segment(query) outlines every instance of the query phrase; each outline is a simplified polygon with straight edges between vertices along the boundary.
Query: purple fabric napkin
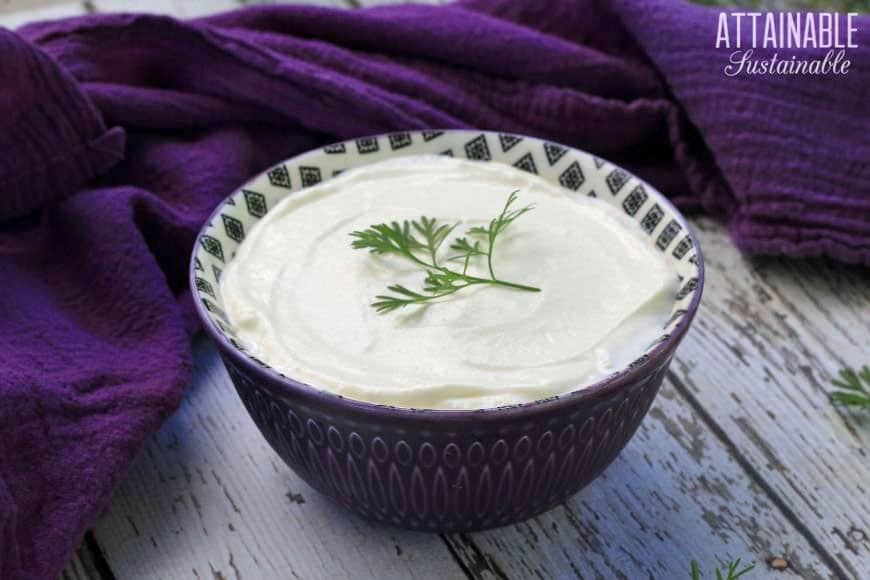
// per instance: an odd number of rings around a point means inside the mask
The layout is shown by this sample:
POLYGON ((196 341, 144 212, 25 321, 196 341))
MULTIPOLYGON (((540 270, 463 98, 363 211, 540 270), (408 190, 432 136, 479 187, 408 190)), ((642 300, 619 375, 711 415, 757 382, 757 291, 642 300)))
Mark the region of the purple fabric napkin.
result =
POLYGON ((196 231, 211 209, 237 185, 280 159, 326 143, 365 134, 419 128, 477 127, 536 135, 584 148, 628 167, 662 189, 684 209, 703 210, 724 219, 739 247, 754 254, 825 256, 870 266, 870 19, 859 19, 858 49, 851 50, 852 69, 846 77, 725 77, 721 70, 728 54, 714 48, 716 12, 669 0, 632 3, 627 0, 554 2, 480 0, 446 7, 404 6, 352 12, 308 7, 258 7, 188 23, 155 16, 96 16, 28 26, 16 33, 0 30, 0 379, 0 578, 54 578, 108 501, 109 495, 142 442, 177 405, 191 368, 189 337, 195 329, 186 282, 187 261, 196 231))

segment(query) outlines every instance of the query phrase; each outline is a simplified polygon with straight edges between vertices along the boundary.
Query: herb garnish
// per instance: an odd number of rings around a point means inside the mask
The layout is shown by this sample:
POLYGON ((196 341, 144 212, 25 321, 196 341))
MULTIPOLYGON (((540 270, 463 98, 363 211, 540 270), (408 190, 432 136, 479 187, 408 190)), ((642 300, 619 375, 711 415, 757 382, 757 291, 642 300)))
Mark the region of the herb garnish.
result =
POLYGON ((378 295, 372 305, 380 314, 416 304, 424 304, 471 286, 485 284, 538 293, 540 288, 502 280, 496 276, 493 266, 493 259, 497 239, 517 218, 534 209, 534 205, 510 209, 517 198, 517 191, 510 194, 500 215, 490 221, 488 226, 478 226, 470 228, 465 235, 454 240, 448 247, 458 253, 445 261, 462 263, 462 270, 448 268, 438 257, 439 250, 447 238, 459 224, 439 224, 438 220, 424 216, 417 220, 376 224, 363 231, 355 231, 350 234, 354 239, 351 245, 355 249, 367 249, 374 254, 393 254, 401 256, 414 263, 426 272, 422 294, 397 283, 387 287, 394 295, 378 295), (469 263, 478 256, 486 257, 489 279, 468 274, 469 263))
MULTIPOLYGON (((755 567, 754 565, 747 566, 741 569, 740 570, 741 560, 737 559, 728 564, 724 576, 720 569, 715 569, 716 580, 736 580, 745 575, 755 567)), ((692 580, 701 580, 701 572, 697 561, 691 560, 690 564, 692 580)))
POLYGON ((864 365, 858 373, 849 368, 843 369, 838 373, 840 378, 832 381, 833 385, 841 389, 830 393, 829 395, 832 402, 848 406, 853 406, 859 408, 870 409, 870 367, 864 365))

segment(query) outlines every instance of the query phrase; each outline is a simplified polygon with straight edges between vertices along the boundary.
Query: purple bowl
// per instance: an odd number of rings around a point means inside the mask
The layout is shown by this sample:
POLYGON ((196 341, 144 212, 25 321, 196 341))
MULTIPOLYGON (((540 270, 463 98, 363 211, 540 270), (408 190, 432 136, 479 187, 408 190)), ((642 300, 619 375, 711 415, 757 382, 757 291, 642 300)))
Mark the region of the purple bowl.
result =
POLYGON ((601 473, 632 437, 655 397, 670 362, 699 305, 704 279, 703 263, 697 240, 683 217, 659 192, 624 170, 582 151, 526 137, 477 131, 425 131, 368 137, 329 146, 285 161, 245 185, 218 207, 202 230, 193 254, 190 276, 198 312, 205 329, 217 347, 243 403, 270 445, 299 476, 315 489, 362 516, 406 528, 430 531, 466 531, 490 528, 524 520, 560 504, 601 473), (650 243, 665 254, 682 279, 671 318, 657 341, 638 359, 616 374, 581 390, 531 403, 483 410, 461 411, 405 409, 356 401, 325 392, 280 374, 244 351, 222 309, 217 286, 221 272, 249 228, 284 196, 329 178, 341 171, 390 157, 425 153, 439 153, 508 164, 536 173, 580 195, 595 195, 621 208, 649 235, 650 243))

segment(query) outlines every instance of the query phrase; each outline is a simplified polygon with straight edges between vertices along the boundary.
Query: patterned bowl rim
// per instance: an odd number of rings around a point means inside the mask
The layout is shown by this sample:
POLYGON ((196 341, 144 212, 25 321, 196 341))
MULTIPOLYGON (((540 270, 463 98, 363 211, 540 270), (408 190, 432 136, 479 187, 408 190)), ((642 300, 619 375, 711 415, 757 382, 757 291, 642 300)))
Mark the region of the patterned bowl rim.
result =
MULTIPOLYGON (((313 386, 284 375, 266 364, 256 360, 233 344, 215 324, 201 300, 193 298, 195 309, 207 335, 234 364, 261 381, 263 385, 280 394, 298 396, 315 408, 339 407, 347 411, 372 417, 434 420, 453 423, 467 421, 499 421, 509 418, 525 418, 597 401, 610 396, 624 387, 652 374, 667 362, 668 357, 676 348, 687 331, 698 309, 703 291, 705 276, 704 259, 697 235, 684 216, 670 201, 654 187, 641 180, 645 190, 655 202, 666 207, 680 223, 691 240, 696 257, 697 279, 690 303, 673 331, 646 354, 642 362, 633 363, 593 384, 571 391, 535 401, 491 408, 460 410, 406 408, 351 399, 313 386)), ((231 199, 274 167, 321 153, 325 147, 352 143, 357 140, 386 138, 398 132, 392 131, 336 142, 300 153, 275 164, 257 174, 235 189, 218 204, 201 227, 196 238, 189 265, 189 287, 194 293, 197 255, 202 251, 201 239, 231 199)), ((539 141, 539 138, 507 132, 475 129, 417 129, 403 132, 412 135, 435 133, 473 136, 482 134, 494 138, 499 135, 539 141)), ((548 142, 596 160, 601 158, 582 149, 549 141, 548 142)), ((629 177, 638 178, 635 174, 614 163, 606 161, 615 168, 622 169, 629 177)))

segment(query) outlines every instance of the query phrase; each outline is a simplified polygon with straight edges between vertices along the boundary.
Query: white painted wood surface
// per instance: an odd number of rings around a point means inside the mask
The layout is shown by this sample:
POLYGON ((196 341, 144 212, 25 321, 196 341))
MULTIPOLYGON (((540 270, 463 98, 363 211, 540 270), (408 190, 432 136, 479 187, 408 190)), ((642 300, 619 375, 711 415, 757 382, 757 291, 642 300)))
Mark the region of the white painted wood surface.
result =
POLYGON ((784 555, 803 577, 825 577, 828 567, 775 508, 669 384, 636 437, 614 465, 565 506, 525 524, 482 533, 444 537, 406 532, 367 522, 336 507, 295 476, 270 449, 243 408, 213 348, 205 339, 197 341, 195 378, 181 409, 145 447, 94 533, 113 571, 120 577, 177 578, 195 569, 198 576, 217 571, 230 578, 234 568, 268 578, 411 578, 464 577, 463 569, 522 578, 537 573, 553 578, 574 568, 602 578, 647 576, 664 577, 684 571, 692 557, 704 562, 748 556, 763 559, 784 555))
POLYGON ((748 466, 779 500, 781 509, 790 513, 836 561, 836 570, 846 578, 870 578, 870 447, 870 415, 834 407, 828 400, 831 380, 842 367, 870 364, 870 271, 859 267, 832 266, 823 262, 792 262, 768 259, 749 260, 739 254, 723 229, 710 220, 695 221, 702 237, 707 273, 703 308, 693 328, 692 340, 686 340, 676 357, 672 375, 681 386, 680 392, 711 417, 728 441, 738 449, 748 466))
POLYGON ((350 516, 309 488, 285 466, 261 435, 240 402, 213 347, 203 337, 196 342, 196 374, 182 407, 144 448, 94 533, 114 573, 121 578, 181 578, 189 574, 203 579, 216 575, 261 578, 461 578, 462 571, 438 536, 404 533, 350 516))
POLYGON ((49 20, 81 15, 87 12, 85 5, 82 1, 70 0, 0 0, 0 26, 13 29, 18 27, 28 22, 43 20, 49 20))
MULTIPOLYGON (((210 345, 202 339, 196 345, 197 375, 180 410, 145 448, 94 533, 110 568, 120 578, 173 578, 216 571, 229 579, 235 573, 262 578, 401 577, 543 578, 574 576, 594 578, 681 577, 693 557, 708 567, 737 557, 756 563, 755 577, 863 578, 869 575, 865 535, 868 510, 865 499, 867 419, 831 407, 826 398, 827 386, 803 380, 804 370, 779 365, 777 352, 814 352, 833 369, 862 360, 861 346, 870 343, 870 325, 864 324, 870 304, 870 288, 865 271, 839 266, 791 266, 779 261, 748 262, 732 247, 722 227, 708 219, 695 220, 710 264, 710 280, 702 311, 681 350, 661 394, 636 437, 605 474, 563 506, 523 524, 475 534, 428 536, 372 525, 336 508, 294 476, 266 445, 242 407, 210 345), (736 341, 734 328, 751 319, 760 329, 766 316, 753 311, 748 318, 726 318, 743 287, 756 287, 751 309, 772 303, 763 292, 795 302, 804 291, 800 320, 789 320, 795 331, 787 342, 756 330, 758 344, 733 347, 709 341, 736 341), (828 339, 838 347, 838 359, 806 344, 818 330, 851 322, 859 324, 828 339), (779 556, 790 562, 787 571, 774 571, 768 563, 779 556), (827 464, 843 468, 838 475, 819 471, 827 464), (771 380, 763 370, 765 363, 775 375, 771 380)), ((784 313, 768 305, 769 316, 781 321, 784 313)))
MULTIPOLYGON (((707 261, 708 277, 702 310, 676 358, 662 392, 635 438, 605 474, 561 507, 526 523, 481 533, 443 536, 411 533, 368 523, 339 509, 302 483, 269 448, 244 410, 211 346, 201 339, 196 342, 196 374, 182 407, 145 447, 106 512, 63 574, 70 580, 117 578, 559 578, 688 577, 689 559, 697 559, 708 575, 717 564, 739 557, 758 566, 748 578, 870 578, 870 416, 832 407, 826 398, 832 376, 842 367, 870 363, 870 271, 826 263, 744 258, 733 248, 723 228, 710 219, 695 220, 707 261), (777 556, 790 562, 787 571, 775 571, 768 563, 777 556)), ((0 25, 14 27, 29 21, 98 11, 135 10, 195 17, 247 3, 235 0, 0 0, 0 25)), ((327 5, 383 4, 392 0, 318 0, 327 5)))
MULTIPOLYGON (((275 3, 277 0, 0 0, 0 26, 14 29, 28 22, 56 19, 93 13, 130 12, 172 15, 181 18, 194 18, 238 8, 244 5, 275 3)), ((358 4, 353 0, 305 0, 296 3, 312 4, 332 7, 351 8, 358 4)), ((365 4, 388 3, 391 0, 384 0, 380 2, 368 2, 365 4)), ((421 0, 430 3, 438 3, 444 0, 421 0)))

